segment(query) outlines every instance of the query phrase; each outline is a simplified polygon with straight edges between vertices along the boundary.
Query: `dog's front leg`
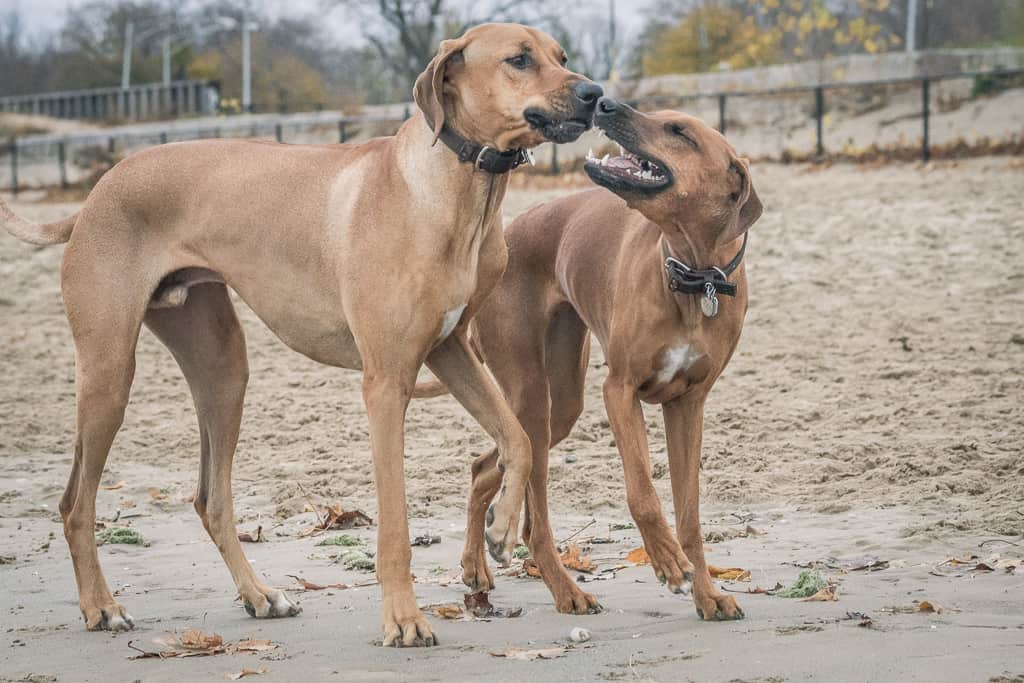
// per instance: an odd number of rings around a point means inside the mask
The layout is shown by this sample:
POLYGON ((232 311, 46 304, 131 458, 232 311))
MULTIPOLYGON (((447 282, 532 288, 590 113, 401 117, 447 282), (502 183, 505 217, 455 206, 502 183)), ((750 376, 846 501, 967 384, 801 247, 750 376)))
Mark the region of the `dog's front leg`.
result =
POLYGON ((430 353, 426 361, 427 365, 497 444, 497 468, 503 475, 498 492, 498 499, 487 509, 485 535, 489 552, 496 561, 503 565, 509 564, 518 536, 519 519, 531 470, 532 458, 529 438, 499 389, 487 374, 481 362, 469 347, 463 331, 452 335, 430 353))
POLYGON ((674 592, 688 592, 694 568, 667 524, 651 478, 646 425, 641 405, 634 387, 610 374, 604 385, 604 398, 610 424, 623 462, 628 506, 642 536, 656 576, 674 592))
POLYGON ((395 369, 394 363, 382 363, 380 367, 367 367, 364 372, 363 394, 368 416, 378 504, 377 576, 382 588, 382 612, 383 646, 428 646, 438 643, 429 624, 418 607, 413 590, 411 570, 411 558, 404 477, 404 419, 416 375, 416 367, 395 369))
POLYGON ((702 398, 676 399, 663 405, 670 472, 678 537, 684 551, 694 564, 693 595, 698 615, 705 620, 741 619, 745 616, 733 597, 721 594, 712 581, 705 561, 699 515, 699 480, 704 402, 702 398))

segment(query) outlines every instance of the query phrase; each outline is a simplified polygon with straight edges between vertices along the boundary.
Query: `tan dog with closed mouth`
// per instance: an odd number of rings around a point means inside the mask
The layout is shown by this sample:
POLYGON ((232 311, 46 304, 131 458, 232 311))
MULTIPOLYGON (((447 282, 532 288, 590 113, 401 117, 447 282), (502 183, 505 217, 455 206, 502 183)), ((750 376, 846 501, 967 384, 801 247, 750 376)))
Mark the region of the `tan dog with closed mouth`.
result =
MULTIPOLYGON (((604 384, 604 402, 624 468, 628 506, 640 530, 656 575, 678 593, 692 588, 698 614, 705 620, 743 618, 733 597, 722 595, 713 584, 705 562, 699 522, 699 475, 703 410, 706 397, 736 348, 747 306, 747 288, 742 256, 746 230, 760 217, 762 206, 752 186, 748 161, 739 158, 722 136, 699 120, 673 111, 645 115, 606 98, 599 100, 595 124, 624 149, 621 157, 587 160, 585 170, 601 188, 541 205, 514 221, 506 231, 510 259, 505 274, 473 322, 473 340, 530 437, 534 454, 523 535, 560 612, 585 613, 601 609, 594 596, 583 591, 561 565, 549 523, 546 492, 548 450, 568 435, 582 410, 591 331, 600 340, 610 372, 604 384), (676 535, 669 528, 651 479, 646 425, 640 401, 662 405, 675 510, 676 535), (673 274, 680 291, 671 291, 667 260, 674 261, 673 274)), ((475 461, 466 548, 463 555, 464 579, 474 590, 489 590, 494 586, 482 545, 486 506, 502 482, 495 450, 475 461)))
POLYGON ((565 54, 556 41, 540 31, 519 25, 493 24, 476 27, 457 40, 446 40, 414 88, 421 112, 404 124, 396 136, 354 145, 294 146, 248 141, 205 141, 171 144, 141 152, 121 162, 100 181, 76 216, 42 227, 17 218, 0 202, 0 223, 17 237, 39 244, 67 243, 62 266, 62 293, 76 349, 77 431, 73 469, 60 506, 78 585, 80 607, 89 629, 128 630, 134 621, 112 595, 101 571, 94 536, 95 500, 107 454, 122 421, 133 377, 136 341, 143 323, 168 346, 188 379, 201 431, 201 464, 195 507, 228 567, 246 609, 255 617, 292 616, 300 610, 281 592, 262 583, 246 559, 236 536, 231 493, 231 470, 248 374, 244 336, 227 292, 230 286, 289 347, 327 365, 362 370, 378 501, 378 575, 382 588, 383 644, 430 645, 437 641, 414 598, 403 470, 404 416, 420 365, 426 363, 495 440, 507 478, 485 534, 496 559, 510 558, 531 463, 528 438, 466 342, 465 326, 502 273, 507 259, 500 210, 508 175, 478 168, 507 169, 537 143, 573 141, 589 126, 601 88, 565 68, 565 54))

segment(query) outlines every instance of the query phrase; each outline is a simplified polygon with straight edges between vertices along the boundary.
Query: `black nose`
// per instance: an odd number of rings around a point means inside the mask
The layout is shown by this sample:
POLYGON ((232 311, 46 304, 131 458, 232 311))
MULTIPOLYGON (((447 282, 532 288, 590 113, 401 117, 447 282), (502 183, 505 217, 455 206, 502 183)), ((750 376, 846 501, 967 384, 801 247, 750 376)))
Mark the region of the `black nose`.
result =
POLYGON ((596 109, 599 114, 610 114, 614 113, 620 109, 620 104, 616 101, 608 97, 602 97, 598 100, 596 109))
POLYGON ((595 83, 587 81, 580 81, 572 87, 573 92, 578 99, 588 106, 594 106, 594 104, 603 94, 603 90, 601 86, 595 83))

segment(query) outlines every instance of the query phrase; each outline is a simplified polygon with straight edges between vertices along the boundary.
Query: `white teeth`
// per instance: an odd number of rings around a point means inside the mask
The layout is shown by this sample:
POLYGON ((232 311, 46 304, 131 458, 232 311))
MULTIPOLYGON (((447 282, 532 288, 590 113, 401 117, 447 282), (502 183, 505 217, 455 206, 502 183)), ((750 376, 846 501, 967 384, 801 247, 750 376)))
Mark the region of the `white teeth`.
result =
POLYGON ((601 165, 607 165, 608 162, 611 155, 607 154, 601 159, 601 165))

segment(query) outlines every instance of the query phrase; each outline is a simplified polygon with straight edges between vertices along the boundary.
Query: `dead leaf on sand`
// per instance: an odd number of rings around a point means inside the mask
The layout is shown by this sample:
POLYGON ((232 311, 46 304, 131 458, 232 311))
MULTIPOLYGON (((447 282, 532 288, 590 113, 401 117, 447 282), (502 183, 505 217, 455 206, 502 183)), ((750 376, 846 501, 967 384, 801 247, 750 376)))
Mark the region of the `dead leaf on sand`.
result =
POLYGON ((463 618, 464 614, 463 608, 456 603, 443 603, 445 604, 429 605, 421 609, 431 612, 442 618, 451 620, 463 618))
POLYGON ((224 645, 223 637, 218 634, 207 634, 197 629, 188 629, 178 637, 178 642, 181 647, 192 650, 209 649, 218 648, 224 645))
POLYGON ((234 650, 241 652, 262 652, 275 649, 279 646, 268 639, 248 639, 240 641, 234 646, 234 650))
POLYGON ((299 576, 293 575, 285 575, 294 579, 305 590, 316 591, 328 589, 348 589, 350 586, 346 584, 340 583, 322 585, 308 581, 299 576))
POLYGON ((372 526, 373 520, 363 512, 358 510, 345 511, 339 503, 325 506, 323 516, 317 511, 318 523, 311 528, 300 533, 300 537, 306 537, 323 531, 339 529, 350 529, 354 527, 372 526))
POLYGON ((589 555, 583 556, 579 544, 573 543, 569 543, 565 551, 560 557, 561 561, 564 567, 568 569, 589 573, 593 572, 595 568, 595 564, 589 555))
POLYGON ((944 608, 936 603, 925 600, 918 603, 918 612, 940 614, 944 612, 944 608))
POLYGON ((644 565, 652 563, 645 547, 641 546, 629 552, 626 557, 625 560, 636 565, 644 565))
POLYGON ((260 543, 265 540, 262 533, 262 527, 260 524, 254 532, 238 532, 237 536, 239 541, 253 543, 260 543))
POLYGON ((821 601, 823 602, 828 601, 838 601, 838 596, 836 587, 834 585, 830 585, 823 588, 810 597, 804 598, 800 601, 806 602, 821 601))
POLYGON ((156 638, 151 642, 161 647, 160 651, 147 651, 135 646, 131 640, 128 644, 129 648, 140 654, 128 658, 133 660, 155 658, 163 659, 218 655, 228 653, 249 653, 262 652, 274 649, 279 646, 270 640, 260 639, 246 639, 235 644, 225 643, 221 635, 213 633, 208 634, 196 629, 189 628, 181 634, 169 633, 162 637, 156 638))
POLYGON ((267 673, 268 669, 262 666, 259 670, 254 669, 244 668, 240 672, 224 674, 228 680, 238 680, 245 677, 256 675, 261 675, 267 673))
POLYGON ((563 647, 551 647, 553 648, 533 649, 510 648, 504 651, 490 652, 489 654, 494 657, 526 661, 531 661, 539 659, 552 659, 564 656, 569 648, 563 647))
POLYGON ((158 488, 154 487, 150 487, 148 490, 151 500, 155 502, 167 500, 168 494, 164 493, 158 488))
POLYGON ((712 565, 708 565, 708 571, 713 578, 736 581, 747 582, 751 581, 751 571, 740 568, 720 568, 712 565))
POLYGON ((121 480, 116 483, 111 485, 102 485, 101 488, 105 490, 116 490, 120 489, 124 487, 126 483, 124 480, 121 480))

